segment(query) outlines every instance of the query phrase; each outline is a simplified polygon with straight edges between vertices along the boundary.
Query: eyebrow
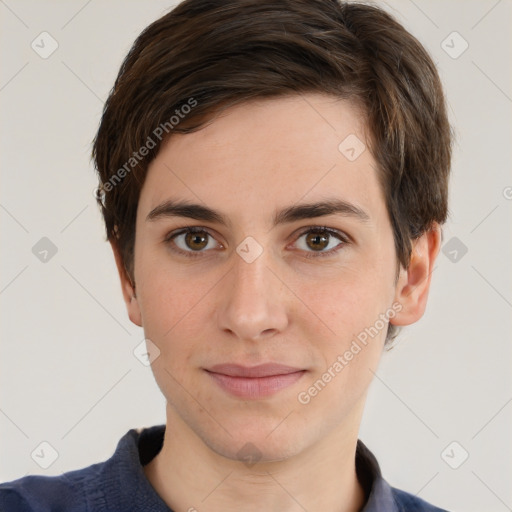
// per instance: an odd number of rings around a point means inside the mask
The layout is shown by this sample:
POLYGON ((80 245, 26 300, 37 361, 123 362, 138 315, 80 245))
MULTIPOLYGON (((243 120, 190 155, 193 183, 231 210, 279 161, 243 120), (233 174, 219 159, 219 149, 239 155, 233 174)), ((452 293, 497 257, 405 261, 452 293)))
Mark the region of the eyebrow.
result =
MULTIPOLYGON (((369 221, 370 217, 364 210, 348 202, 338 199, 329 199, 327 200, 311 203, 293 205, 275 212, 273 219, 274 226, 312 218, 336 214, 357 219, 363 222, 369 221)), ((159 219, 173 217, 182 217, 189 218, 201 221, 217 223, 227 227, 230 223, 221 213, 203 205, 182 201, 168 200, 152 209, 146 218, 146 221, 155 221, 159 219)))

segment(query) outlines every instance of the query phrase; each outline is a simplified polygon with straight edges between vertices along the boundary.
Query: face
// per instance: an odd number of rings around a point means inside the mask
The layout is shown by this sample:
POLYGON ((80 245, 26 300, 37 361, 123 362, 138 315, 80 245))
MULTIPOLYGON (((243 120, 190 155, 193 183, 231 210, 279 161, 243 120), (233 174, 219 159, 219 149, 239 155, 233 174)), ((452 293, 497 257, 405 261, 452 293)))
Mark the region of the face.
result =
POLYGON ((358 429, 365 396, 383 348, 388 320, 399 323, 400 294, 408 275, 396 279, 396 259, 392 229, 377 176, 376 163, 367 148, 360 152, 366 142, 363 119, 349 103, 325 95, 312 94, 251 102, 232 108, 199 132, 171 137, 151 164, 140 197, 137 214, 134 273, 136 298, 127 301, 131 320, 144 328, 145 335, 161 352, 151 365, 156 379, 168 403, 168 419, 191 431, 216 453, 236 459, 245 443, 253 443, 263 460, 283 459, 358 429))

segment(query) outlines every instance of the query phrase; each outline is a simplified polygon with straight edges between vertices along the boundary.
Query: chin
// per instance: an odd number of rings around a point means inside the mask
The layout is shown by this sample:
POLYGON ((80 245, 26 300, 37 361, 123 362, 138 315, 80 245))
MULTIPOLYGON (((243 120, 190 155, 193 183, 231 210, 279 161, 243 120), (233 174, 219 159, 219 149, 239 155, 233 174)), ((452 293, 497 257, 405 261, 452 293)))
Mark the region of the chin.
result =
POLYGON ((232 460, 245 462, 249 468, 256 463, 280 461, 288 459, 301 452, 306 442, 306 436, 292 430, 290 426, 285 427, 281 417, 272 421, 251 421, 246 423, 238 421, 236 427, 225 425, 231 436, 224 431, 220 436, 212 437, 212 431, 203 432, 200 436, 205 444, 213 451, 219 455, 232 460))

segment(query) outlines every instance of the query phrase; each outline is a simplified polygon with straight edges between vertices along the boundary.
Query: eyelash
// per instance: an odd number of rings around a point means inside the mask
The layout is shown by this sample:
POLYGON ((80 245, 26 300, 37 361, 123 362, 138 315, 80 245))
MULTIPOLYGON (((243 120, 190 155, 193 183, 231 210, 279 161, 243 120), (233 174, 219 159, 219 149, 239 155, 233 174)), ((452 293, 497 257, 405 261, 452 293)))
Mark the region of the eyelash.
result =
MULTIPOLYGON (((327 251, 321 251, 317 252, 313 251, 306 251, 305 258, 314 258, 330 256, 336 253, 344 246, 350 243, 349 237, 343 233, 325 226, 309 226, 298 235, 297 240, 303 236, 310 233, 321 234, 328 234, 328 235, 338 239, 341 243, 334 248, 327 251)), ((170 233, 165 237, 164 242, 170 246, 174 239, 178 236, 191 233, 206 233, 209 237, 214 238, 207 229, 202 227, 190 226, 170 233)), ((203 255, 205 251, 185 251, 175 246, 170 248, 172 251, 190 258, 199 257, 203 255)))

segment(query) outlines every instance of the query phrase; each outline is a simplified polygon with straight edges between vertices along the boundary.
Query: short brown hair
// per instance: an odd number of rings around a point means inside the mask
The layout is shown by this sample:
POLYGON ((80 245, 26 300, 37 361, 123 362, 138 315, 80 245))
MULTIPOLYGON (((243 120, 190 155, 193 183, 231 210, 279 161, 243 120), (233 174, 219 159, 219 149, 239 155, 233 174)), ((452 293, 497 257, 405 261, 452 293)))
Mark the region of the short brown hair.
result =
POLYGON ((332 0, 186 0, 142 31, 126 57, 104 108, 102 120, 93 144, 93 155, 100 179, 97 197, 105 222, 107 239, 116 243, 128 275, 134 283, 135 222, 139 197, 149 164, 156 155, 163 141, 174 133, 188 133, 199 129, 212 119, 213 115, 234 105, 254 99, 312 92, 323 93, 349 100, 361 107, 366 119, 369 138, 368 144, 377 165, 393 230, 398 262, 407 269, 411 252, 411 242, 430 228, 434 222, 444 223, 447 216, 448 179, 451 155, 451 134, 442 87, 435 65, 423 46, 389 14, 376 6, 332 0))

